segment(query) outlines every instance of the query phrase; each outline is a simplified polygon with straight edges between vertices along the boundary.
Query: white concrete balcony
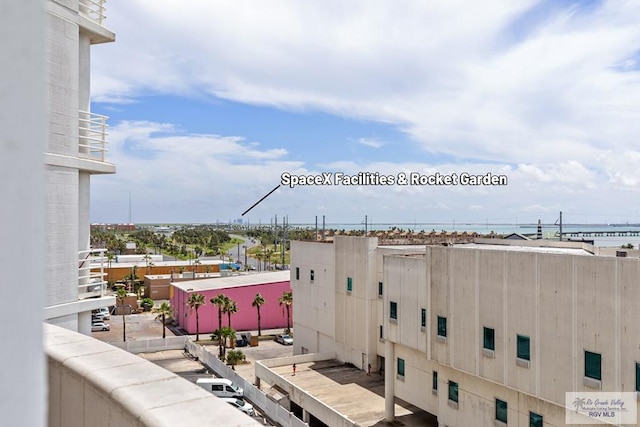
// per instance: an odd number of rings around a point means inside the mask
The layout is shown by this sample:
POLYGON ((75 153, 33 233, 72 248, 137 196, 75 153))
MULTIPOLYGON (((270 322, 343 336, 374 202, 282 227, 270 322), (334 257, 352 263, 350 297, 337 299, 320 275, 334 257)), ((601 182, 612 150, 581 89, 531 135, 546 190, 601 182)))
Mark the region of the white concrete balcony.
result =
POLYGON ((80 14, 94 22, 102 26, 106 17, 105 13, 106 11, 105 4, 107 0, 79 0, 79 10, 80 14))
POLYGON ((196 385, 146 360, 91 337, 52 325, 44 324, 44 348, 47 360, 48 410, 48 426, 53 427, 141 427, 145 426, 162 427, 191 426, 250 427, 261 425, 250 417, 196 385))
POLYGON ((106 255, 105 257, 106 249, 93 249, 79 252, 78 291, 78 299, 83 299, 101 297, 105 296, 107 283, 105 280, 106 274, 105 269, 106 255))
POLYGON ((91 112, 79 110, 79 156, 85 158, 102 162, 106 161, 108 127, 107 122, 108 117, 103 115, 96 114, 91 112))

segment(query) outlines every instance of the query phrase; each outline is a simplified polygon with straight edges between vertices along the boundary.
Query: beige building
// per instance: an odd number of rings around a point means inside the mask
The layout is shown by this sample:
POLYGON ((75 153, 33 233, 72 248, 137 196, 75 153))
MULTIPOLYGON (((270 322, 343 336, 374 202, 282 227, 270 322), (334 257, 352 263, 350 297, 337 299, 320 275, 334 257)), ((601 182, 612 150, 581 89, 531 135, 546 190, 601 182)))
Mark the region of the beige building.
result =
POLYGON ((565 392, 612 391, 637 392, 640 366, 640 258, 614 256, 615 252, 580 243, 533 241, 479 240, 475 243, 450 246, 378 246, 376 238, 337 236, 333 242, 292 242, 291 277, 295 312, 308 314, 294 318, 294 353, 336 352, 338 359, 364 369, 371 363, 373 370, 385 370, 386 419, 392 420, 394 395, 437 416, 440 426, 565 426, 565 392))

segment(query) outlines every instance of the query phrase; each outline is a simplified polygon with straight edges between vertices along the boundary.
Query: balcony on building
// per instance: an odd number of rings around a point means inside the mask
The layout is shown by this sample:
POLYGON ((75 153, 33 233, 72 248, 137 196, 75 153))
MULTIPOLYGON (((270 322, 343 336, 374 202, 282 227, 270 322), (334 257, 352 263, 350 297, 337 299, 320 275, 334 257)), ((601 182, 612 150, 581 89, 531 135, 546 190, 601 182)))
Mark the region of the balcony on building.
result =
POLYGON ((79 0, 78 9, 80 19, 79 23, 81 28, 88 33, 91 40, 91 44, 95 44, 111 42, 115 41, 115 34, 106 28, 105 24, 106 16, 106 6, 107 0, 79 0))
POLYGON ((103 173, 110 174, 115 173, 115 166, 107 161, 108 143, 107 139, 108 133, 107 116, 94 113, 88 111, 80 110, 79 115, 78 140, 78 155, 80 162, 80 169, 84 170, 88 170, 92 173, 103 173))

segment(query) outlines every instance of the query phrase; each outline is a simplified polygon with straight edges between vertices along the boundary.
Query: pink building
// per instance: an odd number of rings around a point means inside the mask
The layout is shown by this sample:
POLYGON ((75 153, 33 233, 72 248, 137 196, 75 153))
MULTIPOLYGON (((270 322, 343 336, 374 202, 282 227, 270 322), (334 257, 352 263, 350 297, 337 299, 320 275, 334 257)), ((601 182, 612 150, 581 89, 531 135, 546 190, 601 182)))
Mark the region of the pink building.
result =
MULTIPOLYGON (((237 302, 238 312, 231 315, 231 327, 237 331, 258 330, 257 309, 251 305, 256 294, 260 293, 266 302, 261 308, 261 329, 287 328, 286 308, 280 306, 278 300, 284 292, 290 292, 290 271, 284 271, 272 272, 202 279, 172 283, 170 289, 170 302, 174 312, 174 316, 179 325, 190 334, 196 334, 196 317, 195 310, 191 309, 187 302, 191 294, 199 293, 204 295, 206 304, 199 307, 199 330, 201 334, 209 334, 218 328, 218 308, 210 303, 210 299, 222 294, 237 302)), ((228 316, 223 313, 222 322, 223 327, 228 325, 228 316)), ((293 326, 293 306, 290 306, 290 325, 293 326)))

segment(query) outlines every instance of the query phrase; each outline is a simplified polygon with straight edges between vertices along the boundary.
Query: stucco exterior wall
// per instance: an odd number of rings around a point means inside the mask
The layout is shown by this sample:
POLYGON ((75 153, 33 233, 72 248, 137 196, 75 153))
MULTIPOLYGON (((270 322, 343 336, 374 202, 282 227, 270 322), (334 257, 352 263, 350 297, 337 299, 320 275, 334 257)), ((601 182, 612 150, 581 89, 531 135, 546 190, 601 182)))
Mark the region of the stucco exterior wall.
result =
MULTIPOLYGON (((278 282, 255 285, 200 291, 205 297, 206 304, 200 307, 198 311, 200 333, 209 334, 218 328, 218 308, 210 303, 210 299, 219 295, 223 294, 237 302, 238 312, 231 315, 231 327, 238 331, 251 331, 258 330, 257 309, 251 305, 256 294, 260 293, 267 302, 261 306, 261 329, 287 328, 286 309, 278 304, 278 299, 282 296, 283 292, 291 290, 289 281, 278 282)), ((191 334, 196 334, 196 315, 195 310, 189 308, 187 302, 191 293, 173 286, 173 296, 170 300, 174 311, 174 315, 179 325, 191 334)), ((222 326, 228 326, 228 316, 223 313, 222 320, 222 326)), ((291 324, 293 327, 294 306, 290 307, 291 324)))

